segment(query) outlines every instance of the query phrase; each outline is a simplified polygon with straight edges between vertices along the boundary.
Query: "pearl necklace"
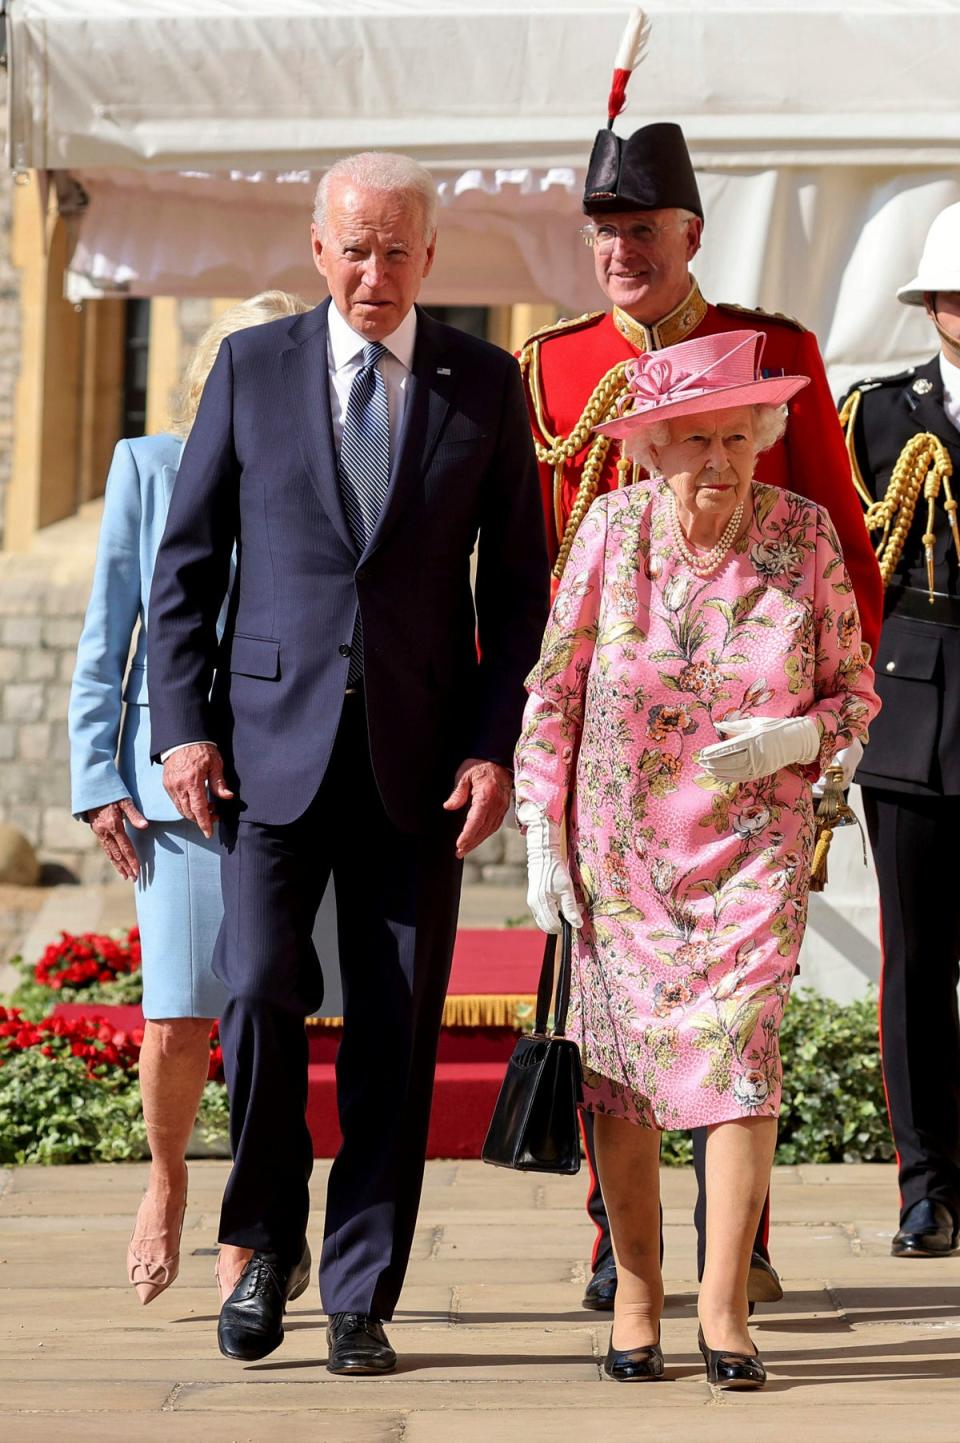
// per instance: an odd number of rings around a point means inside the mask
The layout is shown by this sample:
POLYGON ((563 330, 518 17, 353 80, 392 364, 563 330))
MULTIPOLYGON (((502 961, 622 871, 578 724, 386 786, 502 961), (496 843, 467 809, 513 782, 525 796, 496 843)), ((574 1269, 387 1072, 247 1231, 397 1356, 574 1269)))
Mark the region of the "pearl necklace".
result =
POLYGON ((681 524, 675 495, 671 491, 670 498, 670 523, 674 541, 683 560, 699 577, 706 577, 718 568, 726 556, 738 534, 743 519, 744 509, 742 501, 738 503, 727 525, 715 546, 708 552, 700 553, 691 551, 684 536, 681 524))

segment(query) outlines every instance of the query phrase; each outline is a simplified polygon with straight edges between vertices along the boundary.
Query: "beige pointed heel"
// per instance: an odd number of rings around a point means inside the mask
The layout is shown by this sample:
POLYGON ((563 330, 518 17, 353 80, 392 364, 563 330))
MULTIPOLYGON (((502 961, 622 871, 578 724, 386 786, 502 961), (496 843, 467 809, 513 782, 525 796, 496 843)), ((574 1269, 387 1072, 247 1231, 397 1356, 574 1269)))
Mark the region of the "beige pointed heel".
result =
POLYGON ((140 1258, 130 1245, 127 1252, 127 1264, 129 1281, 135 1289, 141 1305, 147 1305, 168 1288, 176 1279, 179 1273, 179 1252, 168 1259, 158 1262, 149 1262, 140 1258))
MULTIPOLYGON (((153 1261, 142 1258, 134 1246, 136 1227, 127 1250, 127 1269, 129 1281, 136 1291, 140 1304, 146 1306, 168 1288, 178 1278, 180 1263, 180 1242, 186 1209, 185 1199, 176 1241, 176 1251, 160 1261, 153 1261)), ((141 1243, 160 1239, 142 1238, 141 1243)))

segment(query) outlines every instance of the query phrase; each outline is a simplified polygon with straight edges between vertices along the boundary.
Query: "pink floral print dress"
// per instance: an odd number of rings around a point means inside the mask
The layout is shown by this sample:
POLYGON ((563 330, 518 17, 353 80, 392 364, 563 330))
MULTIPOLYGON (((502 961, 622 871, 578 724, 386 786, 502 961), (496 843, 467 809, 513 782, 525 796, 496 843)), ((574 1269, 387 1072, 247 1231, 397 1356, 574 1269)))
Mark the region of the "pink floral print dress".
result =
POLYGON ((569 865, 585 921, 575 938, 570 1034, 581 1045, 587 1106, 653 1128, 691 1128, 751 1115, 777 1115, 781 1089, 779 1029, 805 927, 814 826, 811 783, 837 750, 861 739, 879 708, 870 667, 862 660, 858 614, 835 532, 825 510, 793 493, 754 482, 754 519, 715 574, 703 581, 687 568, 670 544, 667 483, 621 490, 596 500, 579 530, 556 597, 538 663, 527 680, 529 695, 516 756, 516 797, 536 803, 556 822, 567 820, 569 865), (717 783, 697 765, 700 748, 721 739, 713 723, 730 717, 802 715, 815 719, 823 737, 819 761, 736 786, 717 783))

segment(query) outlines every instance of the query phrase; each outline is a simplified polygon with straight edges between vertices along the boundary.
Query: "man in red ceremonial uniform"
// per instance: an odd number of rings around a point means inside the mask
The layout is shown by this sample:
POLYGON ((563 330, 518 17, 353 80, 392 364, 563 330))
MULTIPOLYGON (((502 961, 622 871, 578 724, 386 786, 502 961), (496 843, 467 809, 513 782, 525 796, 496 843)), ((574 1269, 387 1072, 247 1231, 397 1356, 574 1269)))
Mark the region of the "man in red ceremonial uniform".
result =
MULTIPOLYGON (((815 336, 794 319, 705 300, 688 268, 701 245, 703 210, 690 157, 679 125, 652 123, 623 140, 612 131, 612 122, 622 104, 626 73, 618 68, 621 84, 616 103, 611 94, 610 125, 597 134, 587 173, 583 206, 588 219, 583 236, 593 247, 598 284, 613 307, 542 329, 528 340, 519 355, 539 464, 549 549, 555 579, 561 575, 576 531, 596 496, 642 477, 593 426, 615 417, 626 386, 624 365, 636 356, 699 335, 750 328, 764 333, 763 372, 808 376, 811 383, 794 398, 785 437, 758 458, 756 479, 788 488, 826 507, 836 527, 857 599, 865 645, 873 652, 879 640, 883 602, 882 582, 851 477, 845 445, 815 336)), ((594 1165, 590 1117, 584 1114, 584 1135, 592 1171, 588 1211, 598 1230, 584 1307, 612 1310, 617 1274, 608 1224, 594 1165)), ((750 1303, 779 1300, 783 1292, 768 1255, 769 1198, 757 1234, 749 1281, 750 1303)), ((706 1129, 694 1131, 694 1156, 699 1188, 696 1212, 699 1272, 704 1267, 706 1214, 705 1177, 706 1129)), ((860 757, 849 757, 849 781, 860 757)))
POLYGON ((632 479, 608 438, 594 436, 593 425, 613 417, 625 388, 623 366, 637 355, 699 335, 750 328, 764 333, 763 371, 809 376, 811 382, 794 401, 785 438, 758 459, 757 480, 784 486, 826 507, 834 521, 855 590, 865 642, 875 650, 882 619, 882 585, 851 474, 843 437, 815 335, 792 319, 705 300, 688 268, 701 243, 703 212, 689 155, 679 126, 658 122, 623 140, 608 129, 598 133, 587 176, 583 208, 590 220, 583 233, 593 247, 598 283, 613 307, 545 328, 529 339, 520 354, 539 463, 551 561, 558 577, 577 528, 594 497, 632 479))

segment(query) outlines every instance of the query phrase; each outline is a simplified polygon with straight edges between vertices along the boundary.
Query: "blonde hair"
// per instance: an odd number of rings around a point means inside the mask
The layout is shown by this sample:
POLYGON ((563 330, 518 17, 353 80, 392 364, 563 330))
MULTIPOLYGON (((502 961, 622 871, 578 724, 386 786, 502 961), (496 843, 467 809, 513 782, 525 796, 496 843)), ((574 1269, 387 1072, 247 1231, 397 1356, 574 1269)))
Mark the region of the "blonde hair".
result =
POLYGON ((336 182, 345 182, 382 192, 395 192, 410 196, 420 205, 423 222, 423 239, 429 243, 437 227, 437 192, 433 178, 425 168, 408 156, 386 152, 363 152, 337 160, 323 175, 316 189, 313 220, 322 238, 325 233, 330 188, 336 182))
POLYGON ((219 315, 201 336, 188 361, 171 410, 170 432, 184 439, 188 436, 194 422, 203 390, 223 340, 235 332, 286 316, 302 314, 311 308, 299 297, 280 290, 268 290, 237 303, 219 315))
MULTIPOLYGON (((637 462, 650 474, 658 474, 652 454, 652 448, 661 448, 669 443, 671 434, 669 421, 664 418, 641 428, 623 440, 623 454, 630 459, 637 462)), ((788 414, 786 405, 776 406, 765 403, 752 405, 754 428, 753 437, 755 452, 759 454, 773 446, 785 432, 788 414)))

